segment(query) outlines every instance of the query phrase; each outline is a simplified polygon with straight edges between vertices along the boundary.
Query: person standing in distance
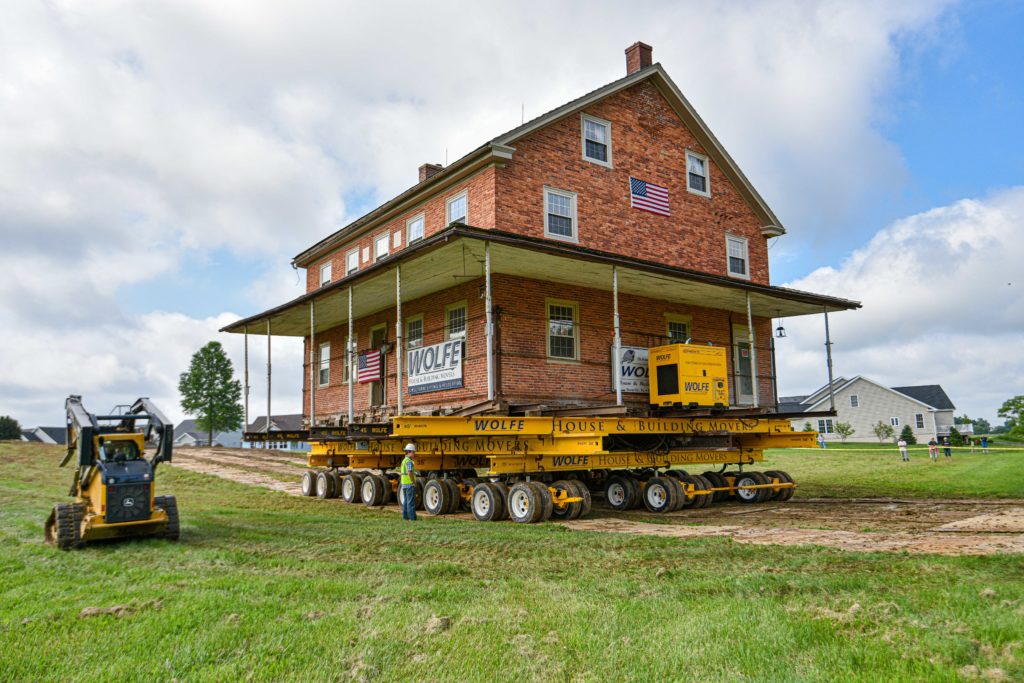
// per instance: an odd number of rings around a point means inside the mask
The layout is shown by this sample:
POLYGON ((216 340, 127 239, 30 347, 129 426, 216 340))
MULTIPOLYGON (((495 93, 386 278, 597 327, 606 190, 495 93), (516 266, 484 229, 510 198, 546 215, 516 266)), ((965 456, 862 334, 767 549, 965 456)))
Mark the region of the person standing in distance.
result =
POLYGON ((907 442, 901 437, 897 443, 901 458, 902 461, 909 461, 907 442))
POLYGON ((405 456, 400 465, 400 481, 402 497, 402 515, 404 520, 416 521, 416 506, 415 467, 414 460, 416 453, 416 445, 410 442, 404 448, 405 456))

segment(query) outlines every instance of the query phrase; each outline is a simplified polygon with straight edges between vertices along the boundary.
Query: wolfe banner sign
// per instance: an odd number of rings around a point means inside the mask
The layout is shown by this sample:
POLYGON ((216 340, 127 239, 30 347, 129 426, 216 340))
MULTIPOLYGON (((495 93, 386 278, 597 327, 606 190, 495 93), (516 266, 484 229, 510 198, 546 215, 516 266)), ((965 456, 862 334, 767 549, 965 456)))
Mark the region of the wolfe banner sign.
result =
MULTIPOLYGON (((648 349, 643 347, 620 346, 621 356, 617 367, 620 374, 622 391, 626 393, 640 393, 645 394, 649 393, 648 364, 648 349)), ((614 358, 614 346, 610 353, 614 358)))
POLYGON ((463 347, 463 340, 456 339, 438 344, 409 350, 407 354, 407 380, 409 393, 413 395, 463 387, 462 351, 463 347))

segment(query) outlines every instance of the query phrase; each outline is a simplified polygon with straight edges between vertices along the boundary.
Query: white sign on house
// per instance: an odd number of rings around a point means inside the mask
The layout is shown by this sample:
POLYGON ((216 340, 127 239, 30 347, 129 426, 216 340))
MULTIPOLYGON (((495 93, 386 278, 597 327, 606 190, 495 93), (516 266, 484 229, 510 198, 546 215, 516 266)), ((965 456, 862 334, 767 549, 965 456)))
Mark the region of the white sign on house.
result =
MULTIPOLYGON (((648 364, 648 349, 643 347, 620 346, 621 355, 619 365, 621 388, 624 393, 649 393, 648 364)), ((614 345, 610 355, 614 358, 614 345)))
POLYGON ((413 395, 463 387, 462 368, 462 353, 463 343, 461 339, 455 339, 437 344, 413 349, 407 351, 407 380, 409 393, 413 395))

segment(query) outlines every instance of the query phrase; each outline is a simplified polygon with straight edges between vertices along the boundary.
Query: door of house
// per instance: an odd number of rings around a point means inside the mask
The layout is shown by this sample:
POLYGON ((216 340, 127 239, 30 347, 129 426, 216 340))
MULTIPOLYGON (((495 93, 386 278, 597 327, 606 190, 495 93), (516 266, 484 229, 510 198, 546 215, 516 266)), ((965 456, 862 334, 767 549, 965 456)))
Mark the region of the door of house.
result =
MULTIPOLYGON (((386 334, 387 328, 386 324, 382 324, 371 329, 370 334, 369 349, 379 349, 384 345, 386 339, 386 334)), ((380 406, 384 404, 386 399, 384 383, 379 381, 370 383, 370 402, 372 406, 380 406)), ((381 353, 381 368, 382 376, 386 374, 385 358, 385 354, 381 353)))
POLYGON ((749 339, 748 327, 744 325, 733 325, 733 402, 739 405, 748 405, 753 403, 753 371, 752 354, 749 339))

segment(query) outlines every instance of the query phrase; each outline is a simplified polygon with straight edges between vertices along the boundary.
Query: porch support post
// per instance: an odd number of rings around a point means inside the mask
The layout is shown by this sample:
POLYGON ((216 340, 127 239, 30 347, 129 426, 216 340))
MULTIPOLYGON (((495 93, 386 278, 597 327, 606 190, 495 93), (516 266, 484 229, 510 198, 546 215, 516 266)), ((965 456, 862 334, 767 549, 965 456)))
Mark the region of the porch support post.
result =
POLYGON ((494 354, 494 334, 492 314, 491 262, 490 243, 485 241, 484 275, 485 279, 485 335, 486 343, 487 395, 488 401, 493 401, 495 397, 494 354))
POLYGON ((249 374, 248 334, 248 326, 244 326, 244 420, 243 433, 248 430, 249 420, 249 395, 250 391, 249 374))
POLYGON ((268 316, 267 323, 267 407, 265 432, 269 434, 271 422, 271 382, 272 374, 271 351, 271 321, 268 316))
POLYGON ((403 331, 402 306, 401 275, 401 266, 396 264, 396 366, 397 412, 400 417, 403 413, 403 393, 402 382, 404 346, 403 331))
POLYGON ((823 309, 824 313, 825 333, 826 339, 825 343, 826 349, 826 356, 830 404, 830 411, 835 412, 835 403, 833 385, 833 364, 831 352, 831 345, 828 315, 828 309, 826 305, 823 309))
POLYGON ((315 424, 315 395, 317 379, 316 356, 315 333, 315 305, 313 301, 310 301, 310 323, 309 360, 310 378, 309 382, 310 392, 310 417, 309 428, 312 429, 315 424))
POLYGON ((354 371, 353 364, 353 347, 354 324, 353 317, 353 289, 351 285, 348 289, 348 338, 346 342, 346 360, 348 371, 348 404, 347 419, 349 425, 354 421, 354 390, 353 377, 354 371))
POLYGON ((752 311, 750 294, 747 290, 746 295, 747 321, 748 323, 748 340, 750 348, 751 358, 751 367, 753 399, 753 405, 756 409, 760 404, 758 382, 758 374, 757 357, 755 345, 755 337, 752 316, 752 311))
POLYGON ((612 365, 614 386, 616 395, 616 405, 623 406, 621 379, 621 338, 619 304, 618 291, 618 273, 617 266, 612 266, 613 317, 613 326, 614 330, 613 343, 613 360, 612 365))

